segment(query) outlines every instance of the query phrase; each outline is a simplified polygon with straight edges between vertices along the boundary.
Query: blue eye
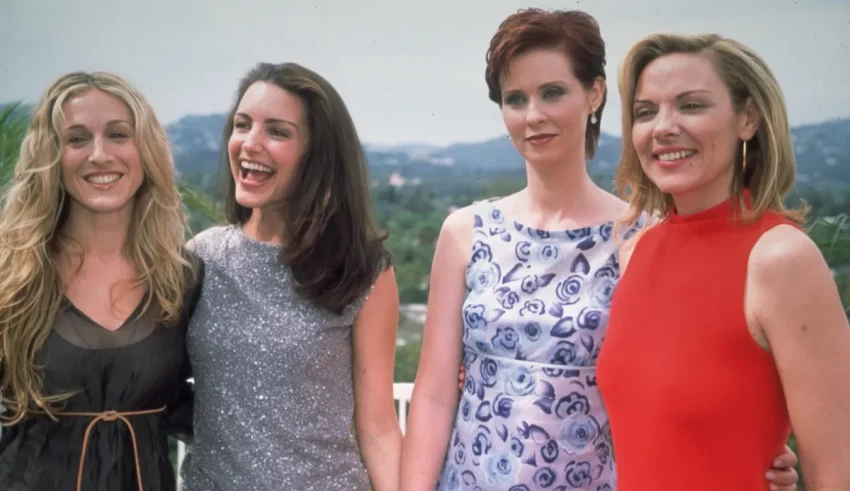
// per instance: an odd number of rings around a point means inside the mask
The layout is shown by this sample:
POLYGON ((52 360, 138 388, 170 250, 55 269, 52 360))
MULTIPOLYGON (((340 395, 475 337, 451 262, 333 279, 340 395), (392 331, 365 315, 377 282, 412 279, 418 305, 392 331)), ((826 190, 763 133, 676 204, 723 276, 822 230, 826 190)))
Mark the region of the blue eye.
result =
POLYGON ((563 95, 566 92, 562 89, 558 88, 549 88, 544 91, 543 95, 545 99, 555 99, 563 95))
POLYGON ((504 103, 513 106, 517 106, 523 104, 525 101, 525 97, 520 94, 510 94, 504 99, 504 103))

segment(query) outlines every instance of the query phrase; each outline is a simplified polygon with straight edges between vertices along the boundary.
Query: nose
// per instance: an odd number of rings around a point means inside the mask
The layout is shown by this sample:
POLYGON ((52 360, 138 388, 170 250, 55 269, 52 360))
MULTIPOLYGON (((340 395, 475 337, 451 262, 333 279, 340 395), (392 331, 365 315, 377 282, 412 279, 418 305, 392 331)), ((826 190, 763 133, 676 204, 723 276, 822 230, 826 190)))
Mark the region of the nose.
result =
POLYGON ((545 120, 545 113, 541 110, 537 100, 531 99, 528 103, 526 114, 526 120, 528 125, 535 125, 540 123, 545 120))
POLYGON ((98 135, 93 138, 92 150, 89 159, 92 163, 99 164, 106 164, 109 160, 109 154, 103 136, 98 135))
POLYGON ((251 129, 245 137, 242 145, 243 149, 249 152, 257 151, 261 148, 260 135, 258 135, 259 130, 256 126, 251 129))
POLYGON ((680 131, 680 128, 674 111, 660 109, 655 118, 655 124, 653 128, 653 137, 656 139, 662 139, 678 135, 680 131))

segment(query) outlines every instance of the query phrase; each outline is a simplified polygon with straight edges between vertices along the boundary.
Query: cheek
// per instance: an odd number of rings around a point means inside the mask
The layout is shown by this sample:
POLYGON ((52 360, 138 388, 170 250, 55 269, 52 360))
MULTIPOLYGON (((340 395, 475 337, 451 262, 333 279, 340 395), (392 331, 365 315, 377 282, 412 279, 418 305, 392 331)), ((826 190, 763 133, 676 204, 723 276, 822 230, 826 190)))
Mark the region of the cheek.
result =
POLYGON ((636 151, 642 162, 648 157, 651 156, 652 150, 652 129, 647 125, 635 124, 632 128, 632 134, 631 138, 632 144, 636 151))
POLYGON ((521 112, 510 108, 502 108, 502 118, 506 129, 511 137, 515 137, 518 135, 523 135, 525 130, 525 118, 521 112))
POLYGON ((63 183, 66 187, 73 182, 75 174, 79 168, 82 160, 82 157, 79 151, 71 148, 66 147, 62 149, 60 160, 60 177, 63 183))
POLYGON ((704 162, 713 167, 722 167, 729 163, 734 151, 736 140, 735 136, 721 130, 724 126, 716 124, 694 124, 688 130, 692 137, 696 140, 704 157, 704 162))
POLYGON ((558 126, 569 131, 573 131, 583 133, 585 132, 589 114, 585 112, 583 104, 581 101, 575 98, 571 98, 562 101, 555 105, 550 106, 550 111, 547 112, 550 119, 556 122, 558 126))
POLYGON ((142 169, 141 156, 137 146, 133 145, 127 145, 120 150, 123 155, 123 159, 126 164, 131 167, 137 170, 141 171, 142 169))
POLYGON ((237 134, 233 133, 229 139, 227 144, 228 154, 232 163, 237 160, 243 143, 243 138, 237 134))
POLYGON ((268 152, 277 165, 281 168, 291 170, 296 167, 300 159, 304 149, 300 142, 290 140, 283 142, 276 142, 268 146, 268 152))

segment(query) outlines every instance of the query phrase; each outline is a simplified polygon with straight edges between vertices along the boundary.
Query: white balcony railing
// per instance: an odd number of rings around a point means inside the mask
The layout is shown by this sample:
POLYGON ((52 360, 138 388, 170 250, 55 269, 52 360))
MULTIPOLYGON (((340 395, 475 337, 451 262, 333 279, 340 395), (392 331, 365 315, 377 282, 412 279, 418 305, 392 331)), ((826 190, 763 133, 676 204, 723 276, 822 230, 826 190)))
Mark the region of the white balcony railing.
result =
MULTIPOLYGON (((407 415, 409 403, 411 399, 413 387, 413 383, 396 383, 393 388, 394 398, 398 407, 398 416, 402 434, 406 429, 407 415)), ((179 470, 186 453, 186 447, 182 442, 178 442, 177 453, 177 467, 178 469, 177 484, 179 490, 181 483, 181 479, 179 475, 179 470)))

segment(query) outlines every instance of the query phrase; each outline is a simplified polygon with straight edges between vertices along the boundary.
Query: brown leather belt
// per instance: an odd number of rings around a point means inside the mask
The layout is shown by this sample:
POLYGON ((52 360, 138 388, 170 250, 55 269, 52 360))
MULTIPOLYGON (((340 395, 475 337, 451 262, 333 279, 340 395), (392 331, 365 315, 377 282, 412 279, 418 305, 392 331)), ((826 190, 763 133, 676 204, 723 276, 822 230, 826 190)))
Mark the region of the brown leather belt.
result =
POLYGON ((118 412, 113 410, 102 412, 61 412, 56 414, 60 416, 83 417, 89 417, 93 418, 87 427, 83 441, 77 481, 77 491, 82 491, 82 481, 88 443, 91 432, 97 423, 104 422, 122 421, 127 427, 130 433, 134 454, 137 482, 139 491, 144 491, 141 473, 141 469, 136 437, 133 426, 127 417, 156 414, 166 411, 166 405, 161 408, 152 410, 122 412, 118 412))

